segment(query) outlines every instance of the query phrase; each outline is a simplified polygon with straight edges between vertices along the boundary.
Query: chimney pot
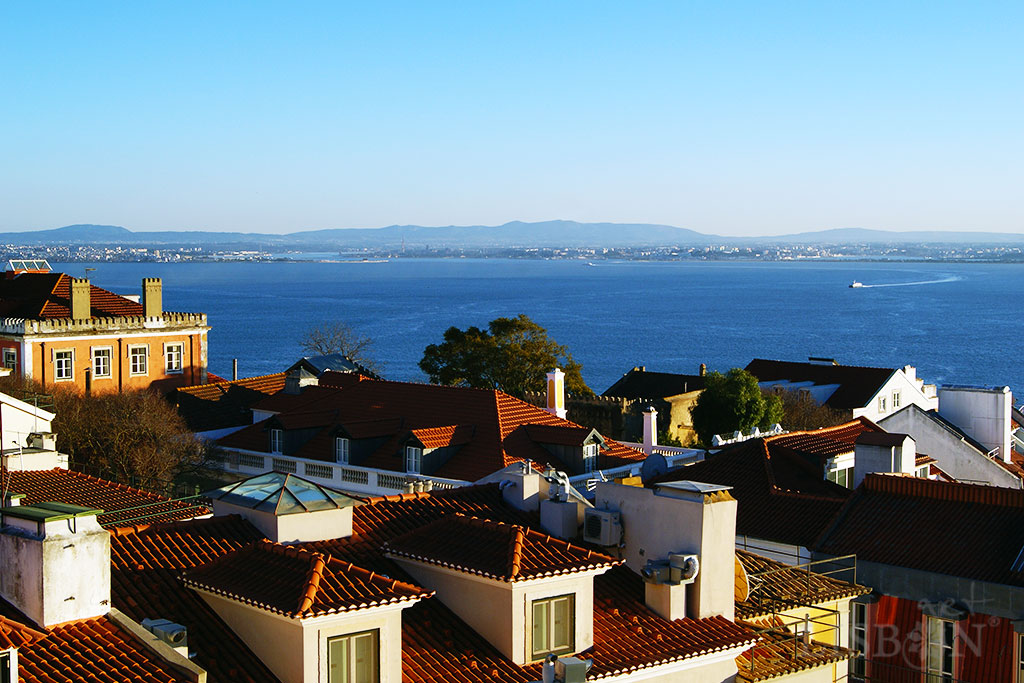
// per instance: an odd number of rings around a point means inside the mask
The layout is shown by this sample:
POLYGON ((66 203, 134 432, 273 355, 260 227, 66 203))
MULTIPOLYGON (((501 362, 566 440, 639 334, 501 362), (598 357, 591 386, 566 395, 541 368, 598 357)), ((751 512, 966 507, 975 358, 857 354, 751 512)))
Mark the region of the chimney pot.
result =
POLYGON ((565 419, 567 415, 564 396, 564 373, 557 367, 546 375, 547 382, 546 405, 545 410, 550 413, 560 418, 565 419))

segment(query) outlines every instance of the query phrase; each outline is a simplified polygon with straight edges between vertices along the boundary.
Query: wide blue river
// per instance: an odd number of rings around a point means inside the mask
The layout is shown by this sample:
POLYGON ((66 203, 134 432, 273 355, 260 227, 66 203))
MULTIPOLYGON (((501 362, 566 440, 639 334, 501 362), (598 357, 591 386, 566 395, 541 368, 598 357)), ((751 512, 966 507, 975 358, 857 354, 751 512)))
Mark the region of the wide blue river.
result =
POLYGON ((209 314, 209 368, 219 375, 230 376, 232 359, 238 357, 241 377, 281 371, 303 354, 298 342, 305 330, 324 321, 342 320, 373 340, 388 379, 424 380, 417 364, 426 345, 439 341, 447 326, 483 326, 494 317, 525 313, 542 325, 582 363, 585 381, 599 394, 635 364, 654 370, 695 374, 701 362, 718 371, 745 365, 754 357, 803 360, 810 356, 832 357, 841 363, 893 367, 912 364, 927 382, 1011 386, 1019 396, 1024 389, 1024 367, 1016 356, 1022 334, 1020 296, 1024 289, 1024 265, 819 262, 693 262, 659 263, 448 259, 406 260, 378 263, 324 263, 64 264, 54 267, 80 277, 88 265, 93 284, 121 293, 138 294, 143 276, 163 277, 165 309, 209 314), (865 283, 863 289, 848 288, 853 279, 865 283))

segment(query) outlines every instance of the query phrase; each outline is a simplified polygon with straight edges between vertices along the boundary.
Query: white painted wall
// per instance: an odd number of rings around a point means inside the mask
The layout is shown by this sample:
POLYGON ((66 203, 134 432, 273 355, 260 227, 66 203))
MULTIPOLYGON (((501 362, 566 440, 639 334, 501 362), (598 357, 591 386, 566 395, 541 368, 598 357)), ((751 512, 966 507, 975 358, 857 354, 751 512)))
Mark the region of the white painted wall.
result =
POLYGON ((38 524, 34 521, 19 518, 9 513, 3 517, 4 526, 0 531, 0 594, 36 623, 44 627, 69 621, 98 617, 107 614, 110 608, 110 535, 99 524, 95 515, 38 524))
POLYGON ((19 446, 28 447, 28 437, 29 433, 51 432, 52 421, 55 417, 54 413, 39 408, 6 394, 0 393, 0 412, 2 412, 2 449, 8 449, 19 446))
POLYGON ((1021 489, 1024 485, 1020 477, 1010 472, 939 422, 914 407, 909 407, 883 419, 879 423, 886 431, 910 434, 914 438, 918 451, 936 459, 938 467, 958 480, 1021 489))
POLYGON ((943 417, 986 446, 989 450, 998 449, 996 455, 1010 463, 1010 443, 1012 396, 1008 387, 990 388, 950 386, 939 388, 939 414, 943 417))
POLYGON ((730 619, 734 617, 735 522, 737 503, 731 498, 709 503, 701 493, 685 496, 665 487, 652 489, 601 482, 595 488, 595 508, 620 511, 623 529, 624 558, 628 567, 639 573, 649 560, 662 560, 674 553, 696 554, 699 558, 700 567, 697 579, 686 592, 689 617, 700 618, 722 615, 730 619))
POLYGON ((234 514, 240 515, 251 523, 272 541, 283 543, 307 542, 348 537, 352 535, 352 508, 348 507, 280 515, 276 515, 272 512, 256 510, 221 500, 213 500, 214 516, 234 514))
POLYGON ((896 371, 885 384, 868 402, 865 406, 853 410, 853 418, 865 417, 875 422, 911 404, 917 405, 924 410, 934 410, 938 408, 939 399, 925 392, 925 388, 922 382, 916 379, 916 372, 911 365, 896 371), (885 409, 881 409, 879 398, 885 398, 885 409), (907 375, 908 368, 913 371, 913 378, 907 375), (895 405, 897 394, 899 406, 895 405))
POLYGON ((900 445, 885 446, 857 443, 855 449, 854 481, 852 489, 858 487, 869 473, 900 473, 914 475, 916 468, 916 445, 913 439, 909 435, 904 435, 900 445))

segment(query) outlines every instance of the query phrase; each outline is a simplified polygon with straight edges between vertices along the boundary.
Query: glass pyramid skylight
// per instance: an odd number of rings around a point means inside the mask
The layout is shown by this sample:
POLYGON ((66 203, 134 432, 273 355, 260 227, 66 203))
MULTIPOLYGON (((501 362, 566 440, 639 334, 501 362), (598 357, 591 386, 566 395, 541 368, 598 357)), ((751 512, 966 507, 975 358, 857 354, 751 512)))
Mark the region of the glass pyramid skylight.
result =
POLYGON ((294 475, 278 472, 271 472, 253 477, 205 493, 212 499, 260 511, 270 512, 276 515, 283 515, 342 508, 357 504, 357 500, 338 492, 323 487, 294 475))

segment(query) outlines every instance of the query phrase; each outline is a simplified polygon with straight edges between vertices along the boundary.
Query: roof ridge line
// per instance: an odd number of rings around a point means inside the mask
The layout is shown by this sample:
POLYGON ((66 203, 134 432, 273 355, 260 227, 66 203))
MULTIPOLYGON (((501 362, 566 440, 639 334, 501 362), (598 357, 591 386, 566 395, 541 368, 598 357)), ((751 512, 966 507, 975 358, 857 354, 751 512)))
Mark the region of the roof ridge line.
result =
POLYGON ((304 614, 309 611, 314 603, 320 588, 320 583, 323 578, 323 574, 326 567, 326 563, 323 553, 311 552, 312 560, 306 579, 305 593, 301 596, 296 615, 304 614))

